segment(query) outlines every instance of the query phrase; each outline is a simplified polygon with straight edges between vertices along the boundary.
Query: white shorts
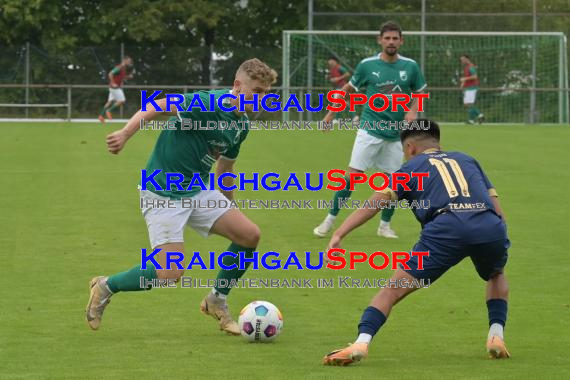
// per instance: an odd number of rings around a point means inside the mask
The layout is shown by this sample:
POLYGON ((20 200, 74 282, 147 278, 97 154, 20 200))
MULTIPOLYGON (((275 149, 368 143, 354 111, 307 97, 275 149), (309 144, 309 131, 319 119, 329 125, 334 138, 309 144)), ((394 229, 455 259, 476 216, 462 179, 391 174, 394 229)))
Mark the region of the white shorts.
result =
POLYGON ((160 245, 168 243, 177 243, 184 242, 184 228, 186 225, 192 228, 202 236, 207 238, 214 223, 225 213, 231 209, 229 200, 218 190, 212 190, 202 191, 196 195, 189 199, 198 203, 203 207, 211 205, 221 205, 221 207, 203 208, 194 208, 182 206, 182 200, 175 200, 155 194, 147 190, 140 190, 140 196, 144 206, 141 210, 146 222, 152 249, 160 245), (160 207, 145 207, 144 200, 162 200, 169 201, 174 204, 174 208, 160 207))
POLYGON ((123 90, 120 88, 109 88, 109 92, 108 101, 110 101, 125 102, 126 100, 123 90))
POLYGON ((472 89, 470 90, 465 90, 464 92, 464 96, 463 100, 464 104, 474 104, 476 99, 477 89, 472 89))
POLYGON ((376 169, 383 172, 392 173, 399 169, 402 165, 403 155, 402 145, 400 141, 387 141, 373 136, 364 130, 358 130, 353 148, 349 167, 363 171, 371 169, 376 169))

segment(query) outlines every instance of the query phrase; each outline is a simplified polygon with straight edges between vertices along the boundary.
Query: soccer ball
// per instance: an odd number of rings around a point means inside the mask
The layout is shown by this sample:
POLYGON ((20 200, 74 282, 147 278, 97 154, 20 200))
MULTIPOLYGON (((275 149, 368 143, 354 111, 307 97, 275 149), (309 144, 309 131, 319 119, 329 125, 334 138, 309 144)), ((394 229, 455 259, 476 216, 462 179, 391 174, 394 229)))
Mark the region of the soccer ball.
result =
POLYGON ((254 301, 247 305, 241 310, 238 322, 241 334, 245 339, 251 342, 269 342, 274 340, 280 333, 283 326, 283 320, 282 315, 278 308, 270 302, 264 301, 254 301))

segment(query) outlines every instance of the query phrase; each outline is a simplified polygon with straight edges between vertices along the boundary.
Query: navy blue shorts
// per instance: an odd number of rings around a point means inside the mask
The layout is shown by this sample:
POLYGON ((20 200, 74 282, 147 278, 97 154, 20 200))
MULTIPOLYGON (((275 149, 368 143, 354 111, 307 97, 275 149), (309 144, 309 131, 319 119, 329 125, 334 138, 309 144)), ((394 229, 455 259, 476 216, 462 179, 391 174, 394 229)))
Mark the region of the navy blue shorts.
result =
POLYGON ((508 238, 486 243, 467 245, 461 245, 451 244, 444 241, 438 241, 422 237, 414 247, 412 251, 429 251, 429 257, 423 257, 423 270, 418 269, 418 256, 413 256, 406 264, 411 268, 403 270, 418 279, 429 279, 431 283, 435 281, 449 269, 459 263, 466 257, 470 257, 479 276, 485 281, 489 280, 491 276, 502 271, 507 262, 508 256, 508 249, 510 245, 508 238))

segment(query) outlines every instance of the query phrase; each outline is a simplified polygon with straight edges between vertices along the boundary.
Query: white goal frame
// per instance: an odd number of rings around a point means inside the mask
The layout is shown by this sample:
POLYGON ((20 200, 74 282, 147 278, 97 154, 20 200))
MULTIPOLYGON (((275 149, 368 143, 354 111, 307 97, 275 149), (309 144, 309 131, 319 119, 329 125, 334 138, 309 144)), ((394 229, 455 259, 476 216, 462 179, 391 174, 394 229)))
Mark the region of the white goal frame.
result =
MULTIPOLYGON (((406 36, 473 36, 486 37, 509 36, 524 36, 528 37, 539 36, 553 36, 559 38, 559 60, 558 65, 559 69, 558 78, 558 114, 559 124, 568 124, 569 115, 568 86, 567 37, 561 32, 481 32, 449 31, 435 32, 409 31, 402 34, 406 36)), ((288 99, 291 87, 290 82, 291 69, 290 64, 290 44, 292 35, 341 35, 378 36, 378 31, 351 31, 285 30, 282 34, 283 41, 282 70, 282 75, 283 99, 288 99)), ((309 37, 308 46, 308 54, 309 58, 307 61, 310 66, 313 63, 311 45, 311 40, 309 37)), ((282 112, 282 121, 289 121, 289 112, 282 112)), ((422 40, 421 48, 422 52, 420 56, 424 57, 424 44, 422 40)), ((312 83, 308 83, 307 87, 312 87, 312 83)), ((308 73, 312 72, 310 67, 308 73)), ((424 62, 420 62, 422 66, 424 62)), ((313 81, 309 78, 309 82, 313 81)))

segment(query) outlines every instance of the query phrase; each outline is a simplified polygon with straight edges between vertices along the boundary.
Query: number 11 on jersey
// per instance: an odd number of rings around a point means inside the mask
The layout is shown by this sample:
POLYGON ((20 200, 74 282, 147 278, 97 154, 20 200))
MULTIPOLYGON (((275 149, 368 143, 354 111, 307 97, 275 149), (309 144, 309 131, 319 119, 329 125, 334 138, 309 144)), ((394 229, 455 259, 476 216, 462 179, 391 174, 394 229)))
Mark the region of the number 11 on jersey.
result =
POLYGON ((461 193, 464 197, 469 197, 470 195, 467 182, 464 176, 461 168, 455 159, 444 158, 443 161, 435 158, 430 158, 429 162, 436 167, 443 181, 449 196, 451 198, 457 197, 459 194, 448 169, 446 163, 450 166, 457 181, 460 187, 461 193))

